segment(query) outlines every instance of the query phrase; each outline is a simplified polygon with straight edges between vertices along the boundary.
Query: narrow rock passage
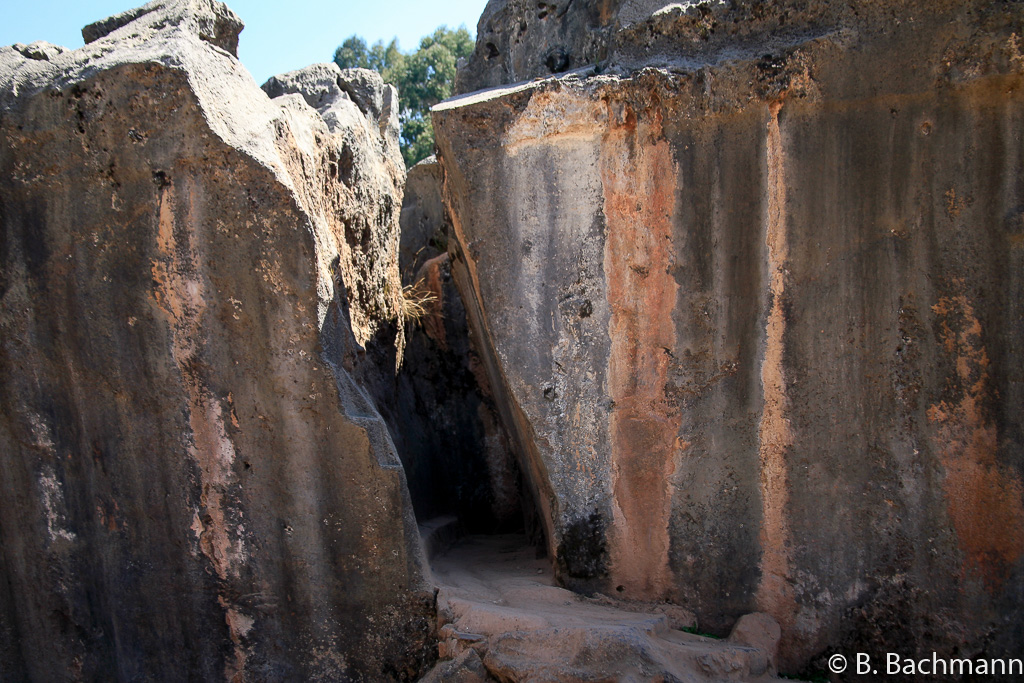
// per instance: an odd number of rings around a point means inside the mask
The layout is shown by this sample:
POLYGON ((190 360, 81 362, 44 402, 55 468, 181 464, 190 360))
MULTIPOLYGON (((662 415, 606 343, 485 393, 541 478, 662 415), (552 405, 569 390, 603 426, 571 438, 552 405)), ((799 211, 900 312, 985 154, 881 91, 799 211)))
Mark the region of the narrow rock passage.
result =
MULTIPOLYGON (((755 638, 741 636, 739 628, 725 641, 677 630, 694 624, 693 615, 680 607, 666 604, 625 603, 602 596, 586 597, 556 586, 548 558, 540 558, 522 535, 468 536, 431 562, 438 591, 440 653, 441 661, 421 681, 638 681, 773 680, 776 639, 754 645, 755 638)), ((739 622, 749 624, 751 619, 750 615, 739 622)))

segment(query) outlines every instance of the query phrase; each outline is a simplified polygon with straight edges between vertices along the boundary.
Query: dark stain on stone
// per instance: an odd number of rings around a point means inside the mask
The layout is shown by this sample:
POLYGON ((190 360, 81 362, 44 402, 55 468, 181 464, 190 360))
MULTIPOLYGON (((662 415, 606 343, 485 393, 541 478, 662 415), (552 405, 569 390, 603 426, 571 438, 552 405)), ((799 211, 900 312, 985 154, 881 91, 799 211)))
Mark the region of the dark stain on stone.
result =
POLYGON ((576 579, 591 579, 605 577, 607 573, 608 556, 605 537, 606 523, 602 516, 595 510, 586 518, 580 518, 567 525, 558 552, 558 564, 562 573, 576 579))
POLYGON ((167 173, 161 170, 153 171, 152 177, 154 182, 158 188, 163 189, 172 185, 171 180, 167 173))
POLYGON ((9 273, 11 269, 9 261, 9 243, 5 207, 2 193, 0 193, 0 299, 6 292, 9 285, 9 273))
POLYGON ((338 153, 338 167, 340 180, 347 186, 351 186, 353 182, 355 170, 354 165, 354 156, 352 150, 346 145, 342 145, 338 153))
POLYGON ((20 248, 28 274, 40 291, 47 291, 47 284, 46 265, 49 258, 49 246, 47 242, 45 233, 46 217, 46 206, 44 201, 39 199, 26 202, 23 206, 24 212, 22 220, 14 220, 12 227, 17 233, 14 237, 20 248))

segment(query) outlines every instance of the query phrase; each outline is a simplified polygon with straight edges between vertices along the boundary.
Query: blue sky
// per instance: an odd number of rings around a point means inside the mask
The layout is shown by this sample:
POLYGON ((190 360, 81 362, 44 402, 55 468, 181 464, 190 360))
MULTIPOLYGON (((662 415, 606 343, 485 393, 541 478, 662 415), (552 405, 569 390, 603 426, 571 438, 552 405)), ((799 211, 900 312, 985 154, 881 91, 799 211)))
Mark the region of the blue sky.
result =
MULTIPOLYGON (((475 36, 477 22, 487 0, 292 0, 286 3, 279 0, 229 0, 228 4, 247 24, 240 37, 239 56, 259 84, 273 75, 331 59, 335 47, 352 34, 362 35, 369 43, 397 37, 403 50, 414 49, 421 38, 443 24, 453 28, 463 25, 475 36)), ((0 46, 44 40, 73 49, 82 46, 81 29, 84 25, 142 4, 146 0, 3 0, 0 23, 0 46)))

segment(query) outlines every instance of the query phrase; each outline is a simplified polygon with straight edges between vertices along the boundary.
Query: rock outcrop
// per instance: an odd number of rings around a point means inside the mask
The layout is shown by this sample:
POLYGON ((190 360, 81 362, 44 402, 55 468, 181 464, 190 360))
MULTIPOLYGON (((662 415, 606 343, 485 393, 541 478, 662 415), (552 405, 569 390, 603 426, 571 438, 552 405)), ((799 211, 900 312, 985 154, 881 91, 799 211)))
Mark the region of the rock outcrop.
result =
POLYGON ((695 611, 702 626, 725 635, 742 613, 767 612, 781 625, 779 670, 794 672, 828 651, 967 656, 1011 654, 1024 622, 1020 584, 1024 565, 1024 375, 1022 290, 1024 67, 1021 4, 993 1, 873 2, 554 3, 555 11, 493 0, 481 20, 477 50, 460 78, 463 91, 542 76, 545 22, 562 22, 569 45, 596 43, 560 66, 597 68, 450 100, 433 113, 453 230, 452 263, 491 382, 547 527, 549 549, 563 585, 633 598, 673 600, 695 611), (606 28, 588 37, 578 32, 590 24, 606 28))
POLYGON ((650 66, 693 66, 745 56, 801 41, 817 28, 833 25, 837 18, 849 13, 848 4, 821 0, 814 2, 730 2, 715 0, 669 3, 664 0, 597 0, 586 2, 575 0, 489 0, 478 23, 478 35, 475 50, 457 75, 455 92, 460 94, 580 69, 621 72, 625 69, 650 66), (765 31, 772 31, 771 44, 763 42, 765 31))
POLYGON ((455 93, 465 93, 602 63, 607 57, 609 36, 612 31, 617 11, 624 0, 601 0, 597 2, 581 2, 577 0, 491 0, 487 4, 477 26, 477 40, 474 53, 456 75, 455 93))
POLYGON ((397 147, 394 91, 369 72, 337 72, 328 67, 277 81, 274 101, 258 88, 233 55, 242 22, 214 0, 158 1, 84 29, 88 45, 73 52, 42 44, 0 49, 0 466, 4 497, 0 510, 0 678, 7 680, 402 680, 412 679, 433 655, 433 598, 403 474, 385 424, 352 377, 372 340, 403 340, 396 232, 405 173, 397 147))

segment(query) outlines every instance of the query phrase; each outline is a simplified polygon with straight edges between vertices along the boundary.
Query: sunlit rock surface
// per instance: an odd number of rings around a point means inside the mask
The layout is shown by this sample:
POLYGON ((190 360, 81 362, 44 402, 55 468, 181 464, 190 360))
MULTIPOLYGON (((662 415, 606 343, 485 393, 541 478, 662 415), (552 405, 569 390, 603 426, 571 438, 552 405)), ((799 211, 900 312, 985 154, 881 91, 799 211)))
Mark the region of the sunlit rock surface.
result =
POLYGON ((310 104, 303 83, 271 101, 233 56, 242 22, 218 1, 155 2, 84 29, 88 45, 72 52, 44 44, 0 49, 0 482, 0 678, 7 680, 377 680, 413 678, 432 656, 433 601, 403 473, 384 423, 348 372, 374 337, 402 340, 397 224, 405 173, 397 147, 393 92, 370 73, 342 73, 334 84, 356 83, 323 107, 310 104))
MULTIPOLYGON (((1020 589, 1024 538, 1022 395, 1024 192, 1022 8, 1005 2, 863 2, 684 3, 623 15, 628 3, 555 3, 545 17, 495 24, 498 37, 481 37, 461 80, 463 91, 542 76, 522 52, 541 56, 551 45, 533 36, 541 22, 607 10, 602 56, 569 62, 577 74, 467 95, 436 106, 433 116, 454 230, 453 265, 491 380, 547 526, 548 542, 562 584, 627 597, 674 600, 695 612, 702 626, 724 635, 741 614, 767 612, 781 624, 780 671, 797 671, 828 652, 1013 655, 1024 621, 1020 589)), ((480 23, 524 6, 494 1, 480 23)), ((565 41, 596 40, 570 32, 565 41)))

